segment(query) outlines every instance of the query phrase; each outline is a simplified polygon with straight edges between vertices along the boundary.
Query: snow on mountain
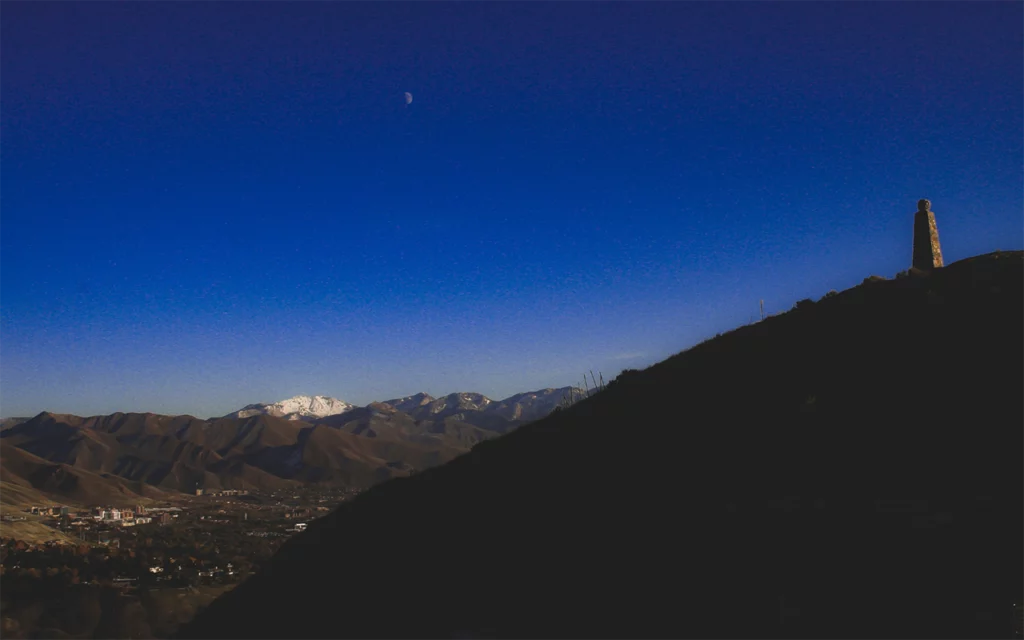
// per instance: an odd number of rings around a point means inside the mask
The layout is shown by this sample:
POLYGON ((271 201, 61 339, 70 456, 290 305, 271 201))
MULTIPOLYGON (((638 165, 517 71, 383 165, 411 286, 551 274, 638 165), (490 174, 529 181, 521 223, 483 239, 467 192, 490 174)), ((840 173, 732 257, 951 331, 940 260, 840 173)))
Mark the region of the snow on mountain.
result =
POLYGON ((422 406, 429 404, 435 400, 435 398, 423 392, 410 396, 384 401, 383 404, 389 405, 395 409, 407 413, 411 412, 422 406))
POLYGON ((499 415, 511 421, 527 421, 539 419, 550 413, 565 399, 572 397, 583 397, 587 392, 583 389, 568 387, 562 388, 550 388, 517 394, 503 400, 491 403, 486 407, 486 411, 499 415))
POLYGON ((246 418, 256 415, 265 414, 285 418, 289 420, 301 420, 311 418, 320 418, 343 413, 354 408, 355 406, 337 399, 325 396, 309 396, 301 395, 274 403, 266 403, 250 404, 235 412, 224 416, 230 418, 246 418))
MULTIPOLYGON (((485 428, 494 428, 493 421, 498 418, 516 424, 541 418, 549 413, 565 399, 573 396, 573 389, 569 387, 554 389, 550 388, 517 394, 499 401, 495 401, 479 393, 469 392, 452 393, 438 398, 422 393, 368 405, 373 413, 380 414, 396 410, 408 414, 416 420, 438 420, 451 417, 475 424, 483 421, 485 428)), ((295 420, 314 420, 351 411, 355 406, 331 397, 301 395, 274 403, 251 404, 225 417, 244 418, 264 414, 295 420)), ((578 389, 574 392, 577 398, 586 395, 586 391, 578 389)))
MULTIPOLYGON (((473 414, 484 414, 498 416, 508 421, 517 423, 539 419, 551 412, 565 399, 578 398, 586 395, 586 390, 569 387, 544 389, 516 394, 499 401, 493 400, 481 394, 470 392, 452 393, 435 399, 424 393, 388 401, 384 403, 406 413, 417 419, 438 419, 451 417, 477 424, 479 420, 472 418, 473 414)), ((491 424, 492 420, 486 420, 487 424, 491 424)))
POLYGON ((493 401, 482 394, 469 392, 453 393, 436 399, 425 393, 421 393, 411 396, 385 401, 385 404, 389 405, 400 411, 408 414, 417 420, 426 419, 439 419, 465 412, 484 412, 493 401))
POLYGON ((484 410, 493 401, 479 393, 464 392, 460 393, 453 393, 436 400, 430 404, 430 413, 436 414, 441 412, 457 410, 463 411, 467 410, 476 411, 484 410))

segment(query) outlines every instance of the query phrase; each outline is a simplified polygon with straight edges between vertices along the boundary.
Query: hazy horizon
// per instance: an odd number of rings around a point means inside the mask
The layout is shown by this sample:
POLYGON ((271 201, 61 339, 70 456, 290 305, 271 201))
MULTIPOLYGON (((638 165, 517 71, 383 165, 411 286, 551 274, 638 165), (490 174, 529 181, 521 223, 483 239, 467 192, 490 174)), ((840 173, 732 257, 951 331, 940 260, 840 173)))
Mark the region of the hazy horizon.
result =
MULTIPOLYGON (((341 397, 327 393, 302 393, 271 400, 258 400, 239 405, 224 411, 215 411, 211 413, 171 412, 154 411, 145 409, 135 410, 118 409, 86 414, 48 409, 44 409, 33 413, 21 415, 0 415, 0 419, 19 418, 31 418, 43 413, 48 413, 66 415, 76 415, 80 417, 92 417, 98 415, 110 415, 114 413, 151 413, 159 415, 191 415, 198 418, 218 418, 242 409, 246 406, 260 404, 272 404, 300 396, 318 397, 329 397, 346 402, 357 407, 362 407, 372 403, 398 399, 413 396, 419 393, 426 393, 436 399, 445 397, 454 393, 481 393, 472 389, 454 390, 443 393, 432 393, 425 391, 420 391, 397 395, 390 395, 365 402, 353 402, 341 397)), ((558 387, 545 387, 526 389, 509 394, 499 395, 481 394, 494 401, 502 401, 519 394, 540 391, 549 388, 561 388, 575 385, 562 385, 558 387)), ((582 374, 575 386, 583 388, 582 374)), ((587 384, 592 386, 588 376, 587 384)), ((605 383, 609 382, 609 378, 605 378, 605 383)))

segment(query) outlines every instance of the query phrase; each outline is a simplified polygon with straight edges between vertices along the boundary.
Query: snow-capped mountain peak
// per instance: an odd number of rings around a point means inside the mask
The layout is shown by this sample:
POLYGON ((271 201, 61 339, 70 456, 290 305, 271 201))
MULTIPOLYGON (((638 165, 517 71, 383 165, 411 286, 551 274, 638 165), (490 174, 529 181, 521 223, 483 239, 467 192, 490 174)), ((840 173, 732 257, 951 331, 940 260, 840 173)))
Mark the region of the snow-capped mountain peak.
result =
POLYGON ((235 412, 224 417, 237 418, 246 418, 256 415, 265 414, 285 418, 291 420, 301 420, 307 418, 320 418, 340 414, 353 409, 353 405, 332 397, 318 395, 314 396, 299 395, 288 399, 273 403, 250 404, 235 412))

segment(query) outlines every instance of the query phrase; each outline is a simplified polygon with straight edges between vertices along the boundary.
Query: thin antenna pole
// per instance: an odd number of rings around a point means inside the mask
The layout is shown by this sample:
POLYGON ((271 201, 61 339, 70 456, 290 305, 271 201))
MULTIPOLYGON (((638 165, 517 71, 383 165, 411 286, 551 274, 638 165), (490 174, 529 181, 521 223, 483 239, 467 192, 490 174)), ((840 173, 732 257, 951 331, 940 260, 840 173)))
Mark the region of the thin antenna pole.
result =
POLYGON ((765 317, 764 312, 764 302, 762 298, 760 301, 760 316, 762 321, 763 321, 765 317))

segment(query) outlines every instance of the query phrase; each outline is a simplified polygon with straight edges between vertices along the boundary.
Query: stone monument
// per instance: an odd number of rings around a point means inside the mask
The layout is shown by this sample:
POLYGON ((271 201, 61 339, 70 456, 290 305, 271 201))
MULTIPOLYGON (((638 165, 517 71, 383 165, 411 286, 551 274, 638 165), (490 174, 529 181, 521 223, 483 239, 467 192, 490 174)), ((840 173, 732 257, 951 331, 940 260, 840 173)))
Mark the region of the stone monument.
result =
POLYGON ((914 220, 913 256, 912 267, 927 271, 943 267, 943 262, 934 212, 931 211, 929 199, 918 200, 918 208, 914 220))

